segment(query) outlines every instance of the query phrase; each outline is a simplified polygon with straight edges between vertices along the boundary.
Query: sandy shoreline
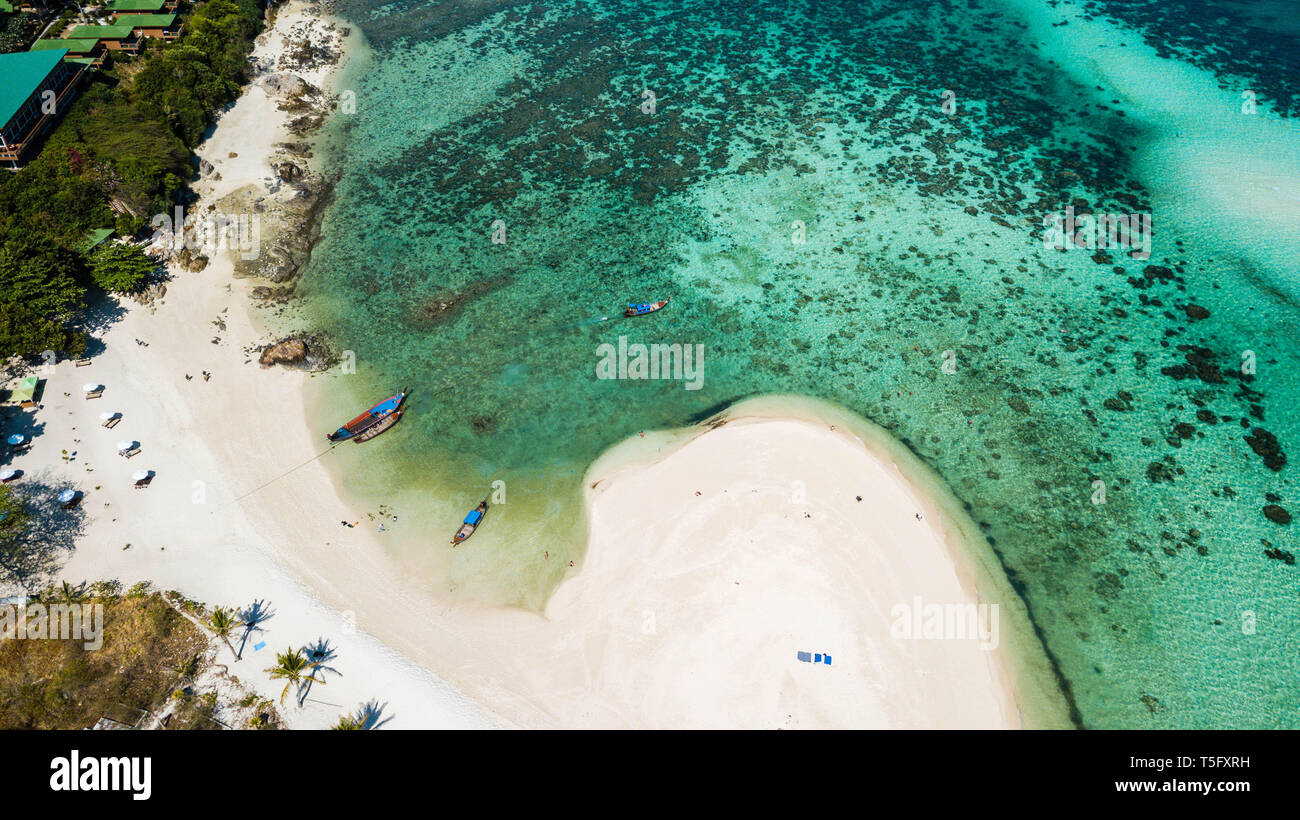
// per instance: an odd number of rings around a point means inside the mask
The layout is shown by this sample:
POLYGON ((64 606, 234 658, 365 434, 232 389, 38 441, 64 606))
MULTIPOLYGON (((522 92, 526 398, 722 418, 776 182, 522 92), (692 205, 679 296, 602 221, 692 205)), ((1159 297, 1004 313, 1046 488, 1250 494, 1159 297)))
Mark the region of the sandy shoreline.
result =
MULTIPOLYGON (((1066 725, 1063 706, 1022 610, 985 543, 924 478, 917 461, 847 414, 816 402, 780 398, 747 402, 731 410, 723 427, 649 434, 612 448, 588 470, 589 547, 586 556, 555 592, 544 613, 447 604, 422 587, 385 550, 372 528, 339 526, 362 515, 339 492, 324 460, 320 423, 305 417, 306 373, 259 368, 250 351, 272 340, 248 298, 253 281, 232 279, 233 261, 226 253, 198 274, 178 270, 155 309, 127 303, 90 368, 61 361, 45 385, 41 436, 15 466, 76 484, 84 492, 89 528, 61 572, 67 580, 148 580, 210 604, 243 606, 263 598, 276 610, 257 649, 230 670, 255 690, 278 699, 281 686, 262 673, 282 648, 324 638, 337 647, 336 671, 303 708, 282 710, 291 728, 321 728, 365 701, 386 703, 387 727, 1001 727, 1066 725), (974 640, 899 639, 890 634, 891 611, 918 599, 928 604, 1000 604, 1000 644, 987 652, 974 640), (128 475, 138 468, 157 472, 149 490, 132 491, 128 475), (128 463, 115 453, 118 440, 139 440, 143 452, 128 463), (79 389, 87 380, 106 384, 103 399, 85 401, 79 389), (107 409, 124 414, 116 430, 99 429, 97 415, 107 409), (800 651, 831 654, 831 664, 801 661, 800 651)), ((205 204, 275 177, 267 157, 288 135, 274 96, 255 82, 198 151, 220 175, 196 186, 205 204)), ((275 58, 280 33, 306 18, 307 3, 291 2, 259 41, 255 57, 275 58)), ((326 67, 303 78, 325 88, 338 68, 326 67)))

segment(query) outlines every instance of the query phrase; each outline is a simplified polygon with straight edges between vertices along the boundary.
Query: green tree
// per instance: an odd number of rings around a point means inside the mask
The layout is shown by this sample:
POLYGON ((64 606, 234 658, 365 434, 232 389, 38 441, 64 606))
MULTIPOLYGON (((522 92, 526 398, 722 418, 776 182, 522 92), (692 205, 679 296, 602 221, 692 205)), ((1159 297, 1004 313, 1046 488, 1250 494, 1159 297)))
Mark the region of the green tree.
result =
POLYGON ((128 244, 108 243, 99 248, 92 257, 91 276, 95 284, 106 291, 124 293, 133 291, 142 283, 157 266, 156 262, 135 245, 128 244))
POLYGON ((0 359, 15 355, 24 356, 37 355, 47 350, 52 350, 70 355, 80 355, 86 347, 86 336, 79 331, 70 330, 56 320, 46 318, 22 304, 0 302, 0 359))
POLYGON ((61 247, 46 236, 14 232, 6 235, 0 248, 0 302, 21 303, 41 316, 53 319, 68 317, 83 305, 84 289, 77 280, 83 266, 77 256, 61 247))

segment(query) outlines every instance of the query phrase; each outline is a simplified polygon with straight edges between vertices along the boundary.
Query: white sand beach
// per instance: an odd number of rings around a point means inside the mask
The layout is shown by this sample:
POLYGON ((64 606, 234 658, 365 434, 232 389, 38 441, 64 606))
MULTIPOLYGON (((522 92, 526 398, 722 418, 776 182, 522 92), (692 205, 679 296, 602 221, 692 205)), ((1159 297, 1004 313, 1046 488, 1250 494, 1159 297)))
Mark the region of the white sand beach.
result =
MULTIPOLYGON (((651 433, 611 449, 588 472, 590 539, 587 555, 558 588, 543 613, 448 604, 420 585, 387 553, 372 528, 343 528, 339 521, 361 517, 340 495, 318 454, 324 449, 321 424, 304 418, 305 373, 257 366, 255 350, 271 340, 249 302, 250 281, 231 279, 232 260, 225 254, 199 273, 176 270, 164 300, 150 308, 125 301, 88 368, 63 360, 47 375, 34 446, 14 462, 28 477, 72 483, 83 492, 88 528, 61 574, 70 581, 116 578, 127 584, 144 579, 211 605, 244 606, 263 599, 276 612, 240 662, 217 655, 245 685, 278 700, 282 686, 264 673, 277 651, 326 638, 337 651, 331 669, 302 710, 287 703, 282 711, 290 728, 323 728, 364 702, 383 703, 386 728, 567 727, 895 728, 1066 726, 1064 705, 1022 609, 981 538, 901 447, 873 439, 848 416, 818 403, 779 399, 744 403, 717 429, 651 433), (898 637, 898 606, 910 607, 999 604, 997 645, 972 637, 898 637), (141 468, 156 473, 148 489, 133 489, 130 475, 141 468), (139 441, 141 453, 128 461, 116 453, 119 440, 139 441), (93 380, 105 386, 102 398, 85 400, 80 387, 93 380), (104 410, 122 413, 115 430, 99 426, 104 410)), ((222 176, 198 185, 205 202, 273 175, 264 157, 287 134, 273 98, 255 84, 224 117, 200 153, 222 176)), ((258 44, 257 57, 275 57, 281 29, 304 19, 306 5, 293 2, 258 44)), ((326 71, 307 80, 327 84, 326 71)))

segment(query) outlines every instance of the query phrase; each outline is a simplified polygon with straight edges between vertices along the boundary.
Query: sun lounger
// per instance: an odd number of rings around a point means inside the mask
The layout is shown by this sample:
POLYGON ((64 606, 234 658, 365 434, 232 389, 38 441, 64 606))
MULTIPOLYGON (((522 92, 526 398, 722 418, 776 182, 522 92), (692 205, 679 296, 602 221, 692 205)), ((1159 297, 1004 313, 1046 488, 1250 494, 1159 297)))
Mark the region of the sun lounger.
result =
POLYGON ((111 429, 115 427, 120 421, 122 417, 114 417, 103 422, 102 426, 106 428, 111 429))
POLYGON ((120 454, 125 458, 129 459, 137 455, 141 452, 141 448, 138 447, 128 451, 124 451, 120 454))
POLYGON ((87 366, 91 364, 91 359, 87 358, 80 358, 75 360, 75 366, 80 367, 87 366))
POLYGON ((103 393, 102 389, 98 390, 92 391, 86 393, 86 399, 88 400, 97 398, 102 397, 103 393))
POLYGON ((152 475, 151 477, 139 480, 134 483, 134 488, 138 489, 142 489, 147 488, 152 480, 152 475))

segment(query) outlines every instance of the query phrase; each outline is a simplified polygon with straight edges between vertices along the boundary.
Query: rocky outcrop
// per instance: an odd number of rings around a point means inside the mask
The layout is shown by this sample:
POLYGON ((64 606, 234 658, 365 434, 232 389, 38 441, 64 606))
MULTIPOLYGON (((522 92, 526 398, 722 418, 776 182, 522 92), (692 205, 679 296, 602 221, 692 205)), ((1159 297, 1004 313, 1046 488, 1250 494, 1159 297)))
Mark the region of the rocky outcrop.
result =
POLYGON ((304 339, 290 338, 272 344, 264 348, 259 358, 259 363, 264 367, 269 367, 273 365, 301 365, 307 361, 309 353, 308 345, 304 339))
POLYGON ((221 207, 230 213, 256 211, 260 216, 261 235, 259 251, 249 258, 237 257, 234 263, 234 276, 241 278, 261 278, 275 284, 288 283, 295 279, 308 263, 314 246, 320 235, 320 220, 332 195, 334 180, 279 156, 270 162, 277 174, 291 189, 292 195, 281 193, 249 202, 249 191, 237 192, 224 200, 221 207))
POLYGON ((321 334, 306 334, 289 337, 265 346, 258 357, 259 364, 263 367, 280 366, 313 371, 322 371, 332 366, 338 358, 332 352, 332 347, 321 334))

